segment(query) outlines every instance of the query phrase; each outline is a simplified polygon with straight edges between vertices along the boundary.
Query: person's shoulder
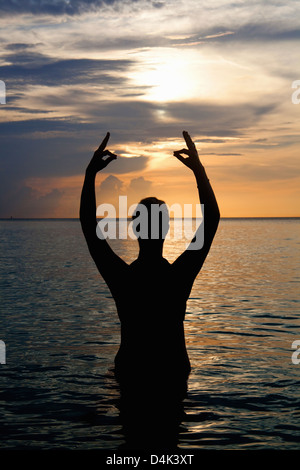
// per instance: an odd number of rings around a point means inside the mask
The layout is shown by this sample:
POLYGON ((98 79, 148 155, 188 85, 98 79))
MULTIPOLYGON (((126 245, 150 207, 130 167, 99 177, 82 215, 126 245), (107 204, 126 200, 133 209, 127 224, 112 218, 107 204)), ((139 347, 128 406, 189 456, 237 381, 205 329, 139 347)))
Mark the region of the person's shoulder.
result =
POLYGON ((136 259, 132 261, 129 265, 129 267, 133 267, 137 265, 138 263, 138 259, 136 259))

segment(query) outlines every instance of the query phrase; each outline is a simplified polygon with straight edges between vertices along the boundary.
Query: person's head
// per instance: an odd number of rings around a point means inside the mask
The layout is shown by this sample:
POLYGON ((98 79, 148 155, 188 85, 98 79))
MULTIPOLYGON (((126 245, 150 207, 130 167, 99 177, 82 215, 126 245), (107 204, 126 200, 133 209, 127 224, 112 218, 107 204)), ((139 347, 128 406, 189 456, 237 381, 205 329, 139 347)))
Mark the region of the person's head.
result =
POLYGON ((142 240, 148 240, 150 241, 159 240, 163 243, 169 229, 169 214, 168 209, 164 201, 160 200, 155 197, 148 197, 141 200, 137 206, 132 216, 133 222, 133 231, 140 244, 142 240))

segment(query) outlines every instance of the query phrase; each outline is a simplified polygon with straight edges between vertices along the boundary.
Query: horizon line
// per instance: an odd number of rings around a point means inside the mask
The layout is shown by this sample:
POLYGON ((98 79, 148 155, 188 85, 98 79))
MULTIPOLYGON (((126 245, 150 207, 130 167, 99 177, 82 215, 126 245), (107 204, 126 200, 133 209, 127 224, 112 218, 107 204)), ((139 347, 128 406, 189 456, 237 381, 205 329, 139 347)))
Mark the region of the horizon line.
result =
MULTIPOLYGON (((44 220, 51 220, 80 221, 80 217, 16 217, 10 216, 12 217, 0 217, 0 221, 20 221, 25 220, 29 221, 29 220, 33 221, 44 220)), ((220 217, 220 220, 245 219, 300 219, 300 216, 231 216, 225 217, 220 217)), ((131 217, 123 218, 115 217, 117 218, 101 217, 96 217, 97 220, 103 220, 103 219, 120 221, 118 220, 131 220, 131 217)), ((170 217, 170 220, 180 220, 183 218, 174 217, 170 217)), ((195 220, 199 219, 196 217, 187 217, 187 219, 195 220)), ((202 217, 198 218, 202 220, 202 217)))

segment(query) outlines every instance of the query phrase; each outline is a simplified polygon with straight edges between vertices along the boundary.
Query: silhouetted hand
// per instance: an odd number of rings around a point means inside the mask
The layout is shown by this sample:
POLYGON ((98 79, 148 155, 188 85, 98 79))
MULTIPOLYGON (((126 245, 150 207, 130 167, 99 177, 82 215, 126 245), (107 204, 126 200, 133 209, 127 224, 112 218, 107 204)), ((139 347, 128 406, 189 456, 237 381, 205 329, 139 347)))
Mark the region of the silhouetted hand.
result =
POLYGON ((183 131, 183 136, 187 145, 188 149, 183 149, 176 151, 174 151, 173 155, 184 164, 194 172, 198 170, 202 166, 200 161, 196 147, 189 134, 185 131, 183 131), (183 157, 182 154, 188 155, 188 157, 183 157))
POLYGON ((92 171, 96 173, 106 167, 112 160, 117 159, 117 155, 114 154, 108 150, 105 150, 108 141, 110 136, 110 134, 108 131, 107 134, 98 148, 95 152, 87 168, 87 169, 92 171), (104 161, 103 157, 107 156, 108 154, 108 156, 104 161))

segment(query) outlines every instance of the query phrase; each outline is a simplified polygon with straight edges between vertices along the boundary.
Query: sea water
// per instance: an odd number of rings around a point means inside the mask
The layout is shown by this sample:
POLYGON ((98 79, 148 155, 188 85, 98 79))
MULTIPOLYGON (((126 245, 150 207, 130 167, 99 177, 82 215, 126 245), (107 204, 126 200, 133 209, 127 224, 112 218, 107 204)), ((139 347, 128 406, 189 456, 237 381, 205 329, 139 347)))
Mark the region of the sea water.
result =
MULTIPOLYGON (((1 303, 0 308, 0 341, 5 347, 5 363, 0 363, 0 449, 118 449, 124 442, 117 404, 119 392, 112 372, 113 362, 120 340, 120 326, 113 298, 90 257, 78 220, 10 220, 0 222, 1 257, 0 272, 1 303)), ((180 429, 178 446, 181 450, 194 449, 300 449, 300 366, 293 343, 300 340, 299 299, 299 219, 221 219, 218 231, 207 259, 195 282, 188 302, 185 323, 186 342, 192 368, 188 384, 188 395, 184 402, 185 416, 180 429)), ((137 241, 129 240, 110 240, 111 247, 129 264, 138 254, 137 241)), ((171 262, 185 249, 185 240, 169 240, 165 242, 164 256, 171 262)))

